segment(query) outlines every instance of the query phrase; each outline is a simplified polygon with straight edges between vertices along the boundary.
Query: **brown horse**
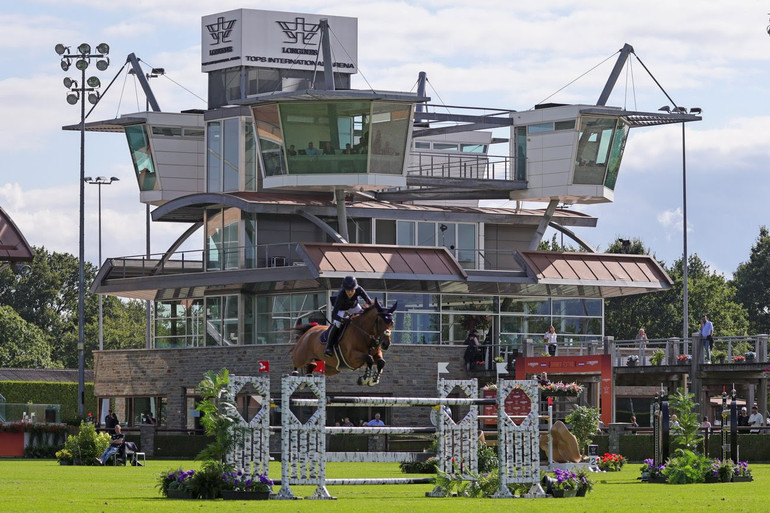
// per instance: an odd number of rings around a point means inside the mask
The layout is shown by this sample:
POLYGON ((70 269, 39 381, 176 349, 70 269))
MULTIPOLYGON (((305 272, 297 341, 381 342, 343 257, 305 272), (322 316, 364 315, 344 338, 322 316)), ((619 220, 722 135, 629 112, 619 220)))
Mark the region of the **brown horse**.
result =
POLYGON ((290 352, 295 376, 300 367, 305 367, 307 374, 311 373, 317 366, 317 361, 325 361, 325 375, 335 375, 344 370, 355 370, 366 364, 367 368, 364 374, 358 378, 358 384, 373 386, 378 383, 385 363, 382 352, 390 346, 391 329, 393 324, 392 313, 397 309, 397 302, 389 309, 382 307, 376 298, 373 304, 357 315, 351 318, 342 328, 334 356, 324 356, 325 344, 321 344, 321 336, 328 327, 320 325, 303 325, 293 328, 299 335, 290 352), (372 368, 376 361, 376 369, 372 368))

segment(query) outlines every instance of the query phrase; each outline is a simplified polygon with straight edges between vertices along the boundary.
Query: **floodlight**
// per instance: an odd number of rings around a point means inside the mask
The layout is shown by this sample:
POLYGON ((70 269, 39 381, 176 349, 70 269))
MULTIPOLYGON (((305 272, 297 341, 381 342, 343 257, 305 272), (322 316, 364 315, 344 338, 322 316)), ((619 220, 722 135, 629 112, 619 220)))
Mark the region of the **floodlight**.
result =
POLYGON ((690 114, 694 114, 698 115, 702 113, 702 109, 698 107, 693 107, 695 108, 690 108, 690 114))
POLYGON ((63 59, 61 62, 61 67, 64 72, 68 71, 71 65, 71 61, 68 59, 63 59))
POLYGON ((88 100, 91 104, 95 105, 99 101, 100 97, 99 93, 95 91, 91 92, 88 96, 88 100))
POLYGON ((70 88, 74 85, 77 86, 77 82, 73 81, 71 78, 67 77, 66 76, 63 80, 63 83, 65 87, 69 89, 70 88))
POLYGON ((78 70, 84 70, 88 68, 89 64, 88 60, 84 59, 78 59, 75 65, 78 70))
POLYGON ((666 105, 662 107, 657 110, 662 111, 669 113, 671 112, 670 106, 666 105))
POLYGON ((78 46, 78 52, 83 55, 87 55, 90 54, 91 50, 91 46, 87 43, 83 43, 78 46))
POLYGON ((97 88, 101 86, 101 82, 100 81, 96 76, 92 76, 87 79, 87 84, 88 86, 93 88, 97 88))
POLYGON ((109 49, 110 51, 109 45, 105 43, 101 43, 96 47, 96 51, 100 54, 105 55, 109 54, 109 49))
POLYGON ((57 54, 62 55, 68 51, 69 47, 64 46, 64 45, 60 43, 55 46, 55 50, 57 54))
POLYGON ((73 92, 67 95, 67 102, 71 105, 76 105, 79 99, 79 94, 73 92))
POLYGON ((100 59, 96 61, 96 66, 99 71, 103 71, 107 69, 109 65, 109 58, 105 57, 104 59, 100 59))

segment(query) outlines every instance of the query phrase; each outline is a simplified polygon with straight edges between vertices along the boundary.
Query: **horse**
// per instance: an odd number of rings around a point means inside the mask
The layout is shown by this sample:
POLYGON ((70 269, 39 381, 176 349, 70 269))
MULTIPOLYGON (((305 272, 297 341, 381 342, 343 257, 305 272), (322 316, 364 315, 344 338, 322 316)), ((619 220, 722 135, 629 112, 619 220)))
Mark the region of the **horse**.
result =
POLYGON ((339 341, 332 357, 324 355, 325 345, 321 343, 321 336, 328 327, 321 325, 307 324, 295 327, 298 337, 290 352, 294 371, 292 375, 298 375, 298 369, 304 367, 309 375, 317 366, 317 361, 325 361, 325 372, 327 376, 335 375, 344 370, 355 370, 366 364, 367 368, 357 381, 358 385, 374 386, 378 383, 384 366, 383 351, 389 348, 391 341, 391 329, 393 325, 393 312, 397 309, 398 301, 390 308, 384 308, 375 297, 374 302, 360 313, 349 319, 344 325, 339 335, 339 341), (376 362, 376 368, 372 367, 376 362))

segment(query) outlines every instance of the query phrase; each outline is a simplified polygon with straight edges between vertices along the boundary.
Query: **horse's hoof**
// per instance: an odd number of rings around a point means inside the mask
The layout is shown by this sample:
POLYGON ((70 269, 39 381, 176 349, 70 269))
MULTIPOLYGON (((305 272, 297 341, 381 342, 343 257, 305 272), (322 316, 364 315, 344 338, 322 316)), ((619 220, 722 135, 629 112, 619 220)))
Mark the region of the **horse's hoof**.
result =
POLYGON ((291 376, 297 377, 298 375, 299 377, 299 372, 296 370, 294 370, 291 374, 291 376))

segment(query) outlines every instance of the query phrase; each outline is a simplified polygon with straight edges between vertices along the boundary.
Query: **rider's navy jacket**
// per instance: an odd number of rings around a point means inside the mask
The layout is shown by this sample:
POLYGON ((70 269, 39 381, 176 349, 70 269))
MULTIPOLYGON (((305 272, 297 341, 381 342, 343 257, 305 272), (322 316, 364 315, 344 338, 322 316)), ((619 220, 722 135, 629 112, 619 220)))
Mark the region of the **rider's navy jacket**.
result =
POLYGON ((366 302, 370 304, 371 300, 365 290, 360 285, 355 289, 355 293, 349 298, 342 287, 337 294, 332 313, 332 320, 341 319, 339 315, 339 311, 346 311, 354 307, 357 303, 359 298, 363 299, 366 302))

